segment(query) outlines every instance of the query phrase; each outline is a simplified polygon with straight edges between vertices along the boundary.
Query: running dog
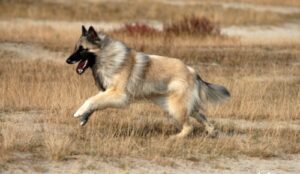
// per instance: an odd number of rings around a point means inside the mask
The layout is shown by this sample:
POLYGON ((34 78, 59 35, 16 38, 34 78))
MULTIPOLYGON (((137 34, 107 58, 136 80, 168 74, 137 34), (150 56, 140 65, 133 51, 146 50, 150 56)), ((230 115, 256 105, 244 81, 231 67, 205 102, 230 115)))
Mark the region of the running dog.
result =
POLYGON ((146 98, 152 101, 160 106, 172 116, 179 124, 181 131, 172 137, 181 138, 188 136, 193 129, 193 125, 191 124, 190 117, 194 117, 198 121, 203 124, 208 133, 212 136, 216 132, 213 126, 209 123, 201 112, 201 105, 206 102, 218 103, 224 101, 230 97, 230 94, 225 87, 205 82, 196 72, 192 67, 186 65, 179 59, 155 55, 148 55, 144 53, 136 51, 120 41, 116 40, 101 32, 97 33, 91 25, 88 30, 82 25, 82 34, 76 44, 74 52, 66 61, 69 65, 79 62, 76 69, 77 73, 81 75, 90 67, 100 93, 87 99, 74 115, 74 117, 79 117, 81 121, 80 125, 85 125, 93 112, 110 107, 117 108, 123 107, 129 104, 133 99, 146 98))

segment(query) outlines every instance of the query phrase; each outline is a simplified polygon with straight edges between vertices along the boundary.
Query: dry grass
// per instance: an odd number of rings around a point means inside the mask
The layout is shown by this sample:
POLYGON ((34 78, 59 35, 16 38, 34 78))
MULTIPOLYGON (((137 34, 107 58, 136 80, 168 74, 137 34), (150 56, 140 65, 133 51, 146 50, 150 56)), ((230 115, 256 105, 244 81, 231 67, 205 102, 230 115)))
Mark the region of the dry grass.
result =
MULTIPOLYGON (((76 28, 71 29, 68 27, 59 27, 62 26, 58 24, 55 26, 49 26, 45 24, 37 24, 32 21, 28 21, 20 23, 16 21, 17 22, 0 24, 1 36, 1 42, 18 42, 37 43, 42 45, 48 47, 55 49, 58 47, 62 48, 66 48, 75 43, 76 40, 80 34, 80 25, 76 28), (59 41, 59 45, 57 44, 59 41), (34 27, 34 32, 33 30, 34 27)), ((68 26, 67 22, 65 26, 68 26)))
POLYGON ((163 31, 168 34, 174 34, 178 36, 179 35, 186 34, 195 36, 196 35, 208 36, 211 35, 220 35, 220 30, 215 24, 205 17, 200 17, 196 16, 192 15, 194 16, 186 16, 181 19, 181 20, 174 22, 174 21, 169 24, 165 25, 163 31))
MULTIPOLYGON (((75 73, 74 66, 66 65, 62 56, 57 61, 41 60, 30 60, 26 52, 20 54, 13 50, 7 49, 0 44, 0 170, 10 159, 10 153, 19 152, 26 152, 33 153, 39 157, 54 160, 64 160, 73 155, 93 155, 112 158, 128 156, 161 161, 166 157, 186 159, 196 161, 201 160, 202 156, 217 157, 223 156, 234 157, 241 155, 265 158, 276 157, 300 153, 300 137, 299 130, 288 126, 282 129, 275 127, 280 122, 292 123, 300 121, 300 106, 299 101, 300 95, 299 42, 269 42, 257 46, 257 42, 245 44, 234 38, 228 38, 220 35, 207 37, 188 35, 171 36, 151 35, 129 35, 125 33, 111 33, 115 37, 121 39, 135 49, 149 53, 181 58, 184 62, 198 69, 202 77, 207 81, 225 85, 231 91, 232 97, 230 101, 223 105, 215 107, 208 106, 206 112, 209 120, 215 120, 215 124, 221 133, 221 137, 214 139, 207 137, 203 131, 203 127, 194 122, 196 127, 193 133, 189 138, 178 141, 167 140, 169 136, 178 132, 172 121, 156 106, 145 101, 133 104, 125 109, 108 109, 94 113, 89 123, 84 127, 80 127, 77 119, 72 116, 74 112, 86 98, 97 93, 90 70, 81 77, 75 73), (269 126, 242 128, 237 124, 219 122, 219 118, 234 120, 241 119, 255 122, 267 121, 275 124, 269 126)), ((139 1, 135 4, 114 3, 109 6, 102 5, 96 6, 84 6, 79 3, 78 8, 67 4, 63 5, 54 3, 35 1, 0 1, 1 19, 20 17, 37 19, 74 20, 103 20, 116 19, 121 20, 136 19, 136 13, 141 14, 140 18, 157 19, 167 21, 172 13, 175 20, 182 18, 182 7, 162 5, 156 2, 151 4, 147 1, 139 1), (129 7, 133 8, 125 15, 121 8, 129 7), (146 13, 140 13, 145 11, 145 7, 150 8, 146 13), (19 2, 13 6, 10 6, 13 2, 19 2)), ((32 43, 43 46, 47 49, 69 53, 80 34, 80 27, 69 27, 67 22, 51 26, 31 23, 30 19, 24 23, 0 23, 0 42, 17 42, 22 46, 32 43)), ((227 9, 226 14, 217 7, 208 7, 196 6, 188 9, 187 13, 207 16, 214 21, 222 21, 222 24, 240 24, 271 23, 284 21, 286 16, 277 14, 260 12, 227 9)), ((53 57, 45 53, 44 58, 53 57)), ((35 54, 33 49, 30 55, 35 54)))
POLYGON ((147 23, 135 22, 133 23, 127 23, 122 27, 118 29, 112 31, 112 33, 117 34, 121 34, 133 36, 139 36, 137 35, 147 36, 162 35, 162 31, 159 30, 146 24, 147 23))
POLYGON ((287 15, 270 12, 257 11, 249 9, 249 10, 242 9, 224 8, 218 5, 214 5, 210 3, 199 5, 176 6, 169 4, 161 3, 157 1, 140 0, 136 1, 116 2, 112 2, 108 3, 104 2, 93 2, 73 1, 69 3, 61 3, 46 1, 37 1, 27 0, 23 1, 15 0, 10 1, 4 0, 0 2, 0 12, 1 10, 0 18, 5 19, 23 18, 36 19, 58 20, 73 21, 80 21, 84 20, 93 21, 107 21, 112 20, 129 22, 127 21, 145 20, 143 19, 151 20, 168 21, 171 19, 179 19, 186 15, 190 15, 194 14, 198 16, 205 16, 217 23, 221 25, 228 25, 237 24, 235 25, 261 24, 265 25, 282 23, 292 19, 297 19, 300 15, 287 15))
POLYGON ((45 149, 45 155, 51 159, 52 160, 62 160, 66 158, 66 156, 70 155, 72 150, 72 147, 73 137, 71 137, 71 133, 68 133, 68 130, 63 127, 59 126, 53 126, 43 131, 42 137, 44 137, 43 140, 44 140, 43 145, 45 149))
MULTIPOLYGON (((265 158, 290 154, 299 153, 299 131, 291 129, 276 129, 269 127, 261 129, 240 129, 237 125, 217 123, 217 127, 225 135, 216 139, 206 137, 202 126, 195 123, 196 129, 191 137, 181 141, 171 142, 166 138, 178 131, 170 120, 166 119, 166 115, 157 107, 146 102, 136 103, 125 109, 109 109, 95 113, 87 126, 83 128, 79 127, 77 120, 71 116, 78 106, 88 97, 98 92, 89 71, 82 76, 76 75, 74 68, 65 64, 63 60, 56 62, 37 60, 20 61, 12 58, 0 60, 1 92, 2 99, 0 105, 0 110, 7 112, 35 110, 43 110, 41 117, 36 117, 31 124, 36 125, 42 124, 43 129, 39 131, 27 130, 20 132, 21 128, 12 123, 10 127, 6 121, 0 123, 1 129, 1 143, 6 151, 33 151, 53 160, 61 160, 72 154, 80 154, 99 155, 103 157, 113 157, 128 156, 152 159, 159 157, 171 157, 188 159, 193 158, 197 159, 204 154, 209 154, 212 158, 223 155, 228 156, 246 155, 265 158), (11 140, 7 137, 16 137, 11 140)), ((167 54, 174 57, 182 57, 185 62, 199 69, 203 78, 209 81, 222 84, 228 87, 232 94, 232 99, 226 104, 216 108, 208 107, 207 114, 210 119, 222 117, 232 119, 243 119, 255 121, 268 120, 274 122, 282 120, 286 121, 299 120, 300 111, 299 104, 299 79, 289 79, 291 75, 299 75, 299 67, 291 65, 298 60, 299 53, 295 51, 293 47, 243 47, 239 46, 207 48, 176 47, 172 46, 166 50, 160 49, 159 45, 144 45, 145 51, 161 54, 167 54), (283 75, 283 78, 276 78, 283 75)), ((5 58, 5 51, 0 56, 5 58)))

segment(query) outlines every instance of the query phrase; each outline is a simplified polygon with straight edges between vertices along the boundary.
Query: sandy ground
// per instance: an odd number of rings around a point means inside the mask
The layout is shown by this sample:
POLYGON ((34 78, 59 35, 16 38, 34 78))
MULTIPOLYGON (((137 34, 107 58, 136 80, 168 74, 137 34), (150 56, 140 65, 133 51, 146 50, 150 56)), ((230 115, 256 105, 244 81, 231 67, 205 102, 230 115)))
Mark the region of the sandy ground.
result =
POLYGON ((239 159, 227 158, 219 158, 215 160, 211 160, 207 162, 203 160, 197 161, 178 160, 170 159, 163 159, 148 161, 148 160, 128 158, 112 159, 104 159, 100 157, 82 156, 73 156, 66 160, 61 162, 52 162, 44 160, 35 160, 32 154, 21 154, 19 153, 14 155, 15 162, 8 164, 2 172, 3 174, 14 173, 71 173, 128 173, 138 174, 147 173, 176 174, 199 173, 240 173, 259 174, 257 173, 266 174, 271 174, 300 173, 300 156, 291 156, 284 159, 276 159, 268 160, 245 157, 240 157, 239 159))
POLYGON ((300 21, 294 21, 278 26, 235 26, 223 27, 220 32, 224 35, 239 37, 243 40, 245 41, 250 40, 262 41, 267 40, 273 40, 275 39, 279 41, 281 40, 298 41, 299 41, 300 35, 300 21))
POLYGON ((4 43, 0 43, 0 55, 5 55, 6 57, 4 58, 11 58, 17 60, 33 60, 37 59, 44 60, 49 60, 58 62, 62 62, 60 58, 65 58, 68 56, 67 54, 62 52, 52 51, 45 49, 41 46, 36 44, 32 44, 12 43, 6 42, 4 43))
POLYGON ((248 3, 240 2, 220 2, 216 0, 208 1, 194 1, 176 0, 157 0, 160 2, 166 3, 168 4, 180 6, 191 5, 203 5, 209 3, 210 5, 221 6, 224 8, 228 8, 239 9, 243 10, 244 9, 249 9, 259 11, 268 11, 277 13, 288 14, 300 13, 300 8, 296 7, 284 6, 264 5, 260 5, 248 3))

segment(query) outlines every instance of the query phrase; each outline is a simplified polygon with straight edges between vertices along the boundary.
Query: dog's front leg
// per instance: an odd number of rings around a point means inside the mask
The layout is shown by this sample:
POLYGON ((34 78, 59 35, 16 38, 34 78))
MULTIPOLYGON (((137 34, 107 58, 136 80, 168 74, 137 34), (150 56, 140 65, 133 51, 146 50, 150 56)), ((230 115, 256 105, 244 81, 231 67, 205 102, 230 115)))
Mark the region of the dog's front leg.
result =
POLYGON ((101 92, 85 101, 83 105, 78 109, 74 115, 74 117, 84 117, 85 115, 89 115, 95 111, 96 110, 104 109, 110 107, 115 107, 115 108, 124 106, 127 104, 128 100, 128 96, 123 91, 113 90, 106 90, 105 92, 101 92))

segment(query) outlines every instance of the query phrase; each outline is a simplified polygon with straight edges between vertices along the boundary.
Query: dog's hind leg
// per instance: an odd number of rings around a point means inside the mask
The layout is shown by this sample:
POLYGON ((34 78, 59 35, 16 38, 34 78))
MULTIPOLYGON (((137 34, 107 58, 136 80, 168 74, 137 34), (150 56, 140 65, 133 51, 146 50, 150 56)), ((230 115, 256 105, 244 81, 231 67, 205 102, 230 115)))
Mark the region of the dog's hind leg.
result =
POLYGON ((213 125, 207 121, 206 116, 200 112, 196 112, 190 116, 194 117, 199 123, 200 123, 204 125, 205 127, 206 132, 207 130, 208 135, 212 137, 216 137, 218 135, 218 131, 216 130, 215 129, 213 125))
POLYGON ((190 121, 188 115, 189 113, 187 105, 188 104, 182 103, 187 100, 184 100, 185 96, 184 94, 176 93, 178 94, 173 94, 168 97, 168 108, 169 114, 173 116, 178 123, 178 124, 181 128, 181 131, 177 135, 171 136, 171 139, 176 138, 184 138, 188 136, 192 131, 193 130, 193 126, 190 121))

